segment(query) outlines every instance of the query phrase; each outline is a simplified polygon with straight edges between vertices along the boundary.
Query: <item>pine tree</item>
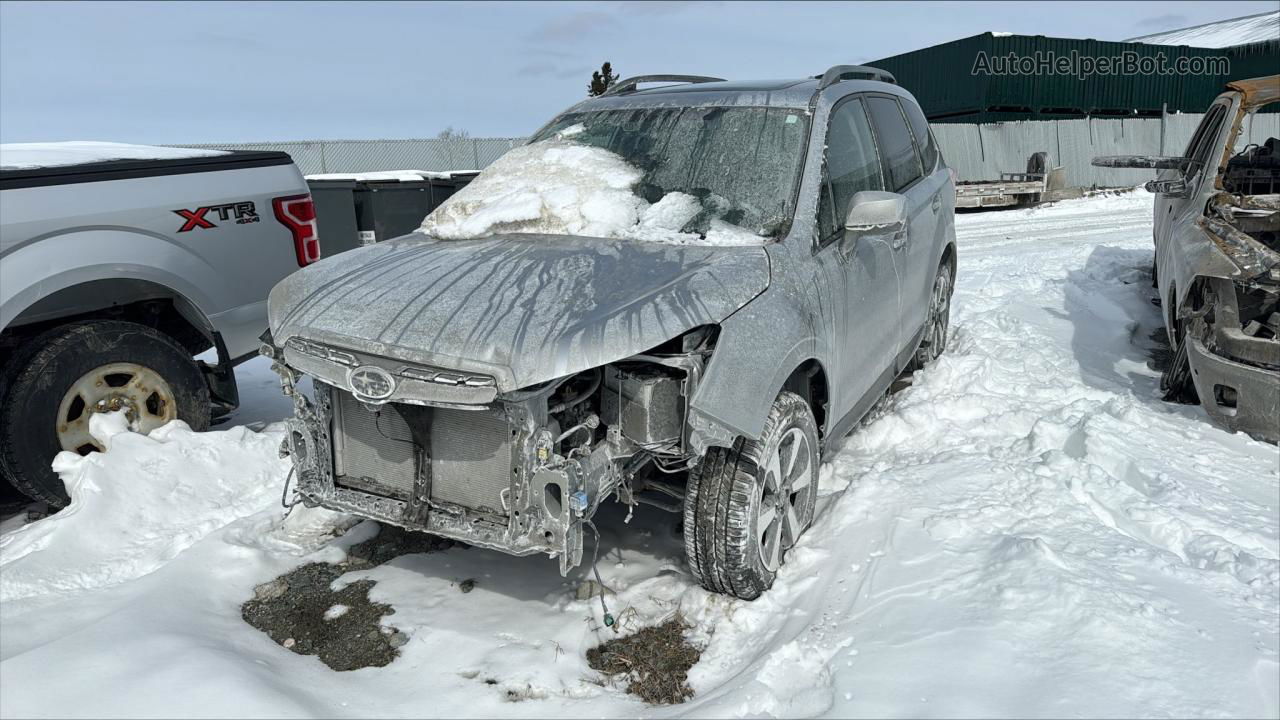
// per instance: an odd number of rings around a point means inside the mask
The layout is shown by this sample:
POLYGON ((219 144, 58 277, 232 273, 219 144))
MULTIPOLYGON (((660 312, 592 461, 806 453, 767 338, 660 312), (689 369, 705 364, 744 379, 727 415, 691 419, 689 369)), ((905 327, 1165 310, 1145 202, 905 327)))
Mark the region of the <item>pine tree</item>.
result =
POLYGON ((588 93, 590 97, 600 96, 619 80, 619 76, 612 72, 611 62, 605 61, 599 71, 593 71, 588 93))

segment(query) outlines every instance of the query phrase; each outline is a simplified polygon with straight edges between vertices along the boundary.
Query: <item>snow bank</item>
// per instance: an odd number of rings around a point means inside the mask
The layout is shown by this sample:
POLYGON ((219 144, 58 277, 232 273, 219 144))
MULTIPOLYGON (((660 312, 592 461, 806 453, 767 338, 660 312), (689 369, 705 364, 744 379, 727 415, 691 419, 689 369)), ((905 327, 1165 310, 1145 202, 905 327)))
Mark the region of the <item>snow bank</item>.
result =
POLYGON ((67 166, 115 160, 177 159, 223 155, 226 151, 203 149, 181 148, 87 141, 69 141, 50 143, 12 143, 0 144, 0 170, 18 170, 67 166))
POLYGON ((123 413, 92 416, 91 431, 109 450, 84 456, 62 451, 52 465, 66 485, 72 501, 67 508, 41 521, 0 537, 0 601, 12 601, 29 596, 89 590, 115 585, 151 573, 212 532, 261 509, 281 492, 290 461, 277 457, 282 437, 278 432, 255 433, 241 427, 222 432, 196 433, 177 420, 144 436, 128 431, 123 413))
POLYGON ((615 153, 597 147, 579 144, 567 139, 581 131, 578 125, 561 132, 556 138, 512 149, 487 168, 473 181, 446 200, 423 221, 422 232, 441 239, 460 240, 505 233, 551 234, 630 239, 673 244, 732 245, 760 245, 768 240, 724 221, 712 219, 706 238, 679 230, 705 208, 697 198, 680 192, 671 192, 652 205, 632 191, 644 174, 615 153))

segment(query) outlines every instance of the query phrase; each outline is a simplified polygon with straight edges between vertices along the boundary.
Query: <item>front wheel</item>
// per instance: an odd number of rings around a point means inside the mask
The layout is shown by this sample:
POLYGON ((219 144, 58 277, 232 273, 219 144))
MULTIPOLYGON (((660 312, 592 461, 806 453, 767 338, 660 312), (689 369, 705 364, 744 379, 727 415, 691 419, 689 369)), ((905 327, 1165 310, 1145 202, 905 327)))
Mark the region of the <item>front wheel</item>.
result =
POLYGON ((1174 324, 1175 329, 1171 341, 1174 351, 1168 365, 1162 373, 1160 380, 1160 389, 1164 400, 1184 404, 1199 404, 1199 398, 1192 378, 1188 355, 1188 332, 1184 321, 1175 319, 1174 324))
POLYGON ((796 394, 783 391, 774 402, 759 440, 738 440, 732 448, 711 448, 690 475, 684 503, 684 530, 686 553, 692 571, 706 589, 752 600, 770 588, 787 553, 812 522, 816 503, 819 455, 816 421, 807 402, 796 394))
POLYGON ((70 500, 61 481, 51 469, 50 462, 59 451, 69 451, 84 455, 104 448, 89 432, 90 418, 94 413, 124 411, 131 429, 145 433, 179 417, 196 430, 206 429, 209 421, 209 395, 202 374, 189 353, 169 337, 149 327, 130 322, 105 320, 78 322, 57 328, 28 341, 28 347, 14 355, 0 403, 0 474, 24 494, 59 508, 70 500))

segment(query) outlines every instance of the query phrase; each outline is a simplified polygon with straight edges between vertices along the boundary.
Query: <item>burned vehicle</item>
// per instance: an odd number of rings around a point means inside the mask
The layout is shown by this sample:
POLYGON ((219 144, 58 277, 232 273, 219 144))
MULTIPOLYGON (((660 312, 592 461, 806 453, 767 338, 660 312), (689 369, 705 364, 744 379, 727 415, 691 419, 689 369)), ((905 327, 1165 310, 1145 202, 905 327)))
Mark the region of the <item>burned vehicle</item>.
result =
POLYGON ((296 403, 287 439, 301 501, 517 555, 550 554, 565 574, 583 561, 584 536, 605 499, 681 513, 689 565, 706 588, 750 599, 762 594, 815 513, 819 464, 903 371, 929 363, 944 350, 955 269, 954 183, 915 101, 881 70, 839 65, 813 79, 737 83, 695 76, 636 77, 567 110, 440 206, 412 234, 322 261, 278 284, 269 298, 271 329, 263 347, 296 403), (294 389, 303 375, 315 380, 312 398, 294 389))
POLYGON ((1261 109, 1274 111, 1280 100, 1280 75, 1229 83, 1205 114, 1182 157, 1096 157, 1093 164, 1108 167, 1144 167, 1162 170, 1146 187, 1157 195, 1154 210, 1154 278, 1174 355, 1160 383, 1167 399, 1201 404, 1213 419, 1228 428, 1273 442, 1280 441, 1280 141, 1274 135, 1278 115, 1261 109))

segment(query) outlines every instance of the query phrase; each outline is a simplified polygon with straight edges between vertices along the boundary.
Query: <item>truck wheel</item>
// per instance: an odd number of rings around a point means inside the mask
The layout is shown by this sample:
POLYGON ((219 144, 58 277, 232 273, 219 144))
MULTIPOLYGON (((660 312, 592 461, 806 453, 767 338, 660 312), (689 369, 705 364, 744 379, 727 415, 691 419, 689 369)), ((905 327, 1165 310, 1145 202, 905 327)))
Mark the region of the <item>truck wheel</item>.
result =
POLYGON ((817 494, 818 466, 818 436, 814 416, 807 402, 795 393, 783 391, 774 402, 759 441, 739 439, 732 448, 712 447, 690 474, 684 504, 684 534, 687 558, 694 574, 706 589, 750 600, 756 598, 771 586, 788 550, 812 522, 817 494))
POLYGON ((930 305, 926 319, 924 333, 920 345, 908 365, 908 372, 915 372, 922 369, 942 354, 945 349, 949 327, 950 304, 953 291, 953 276, 950 261, 945 261, 939 265, 930 297, 930 305))
POLYGON ((28 341, 27 352, 17 352, 0 400, 0 472, 21 492, 60 508, 69 501, 63 484, 49 466, 54 455, 65 449, 84 455, 103 448, 89 433, 89 418, 93 413, 125 409, 132 430, 146 433, 178 417, 196 430, 205 430, 209 424, 209 392, 198 367, 186 351, 166 335, 142 325, 120 321, 84 321, 58 327, 28 341))

